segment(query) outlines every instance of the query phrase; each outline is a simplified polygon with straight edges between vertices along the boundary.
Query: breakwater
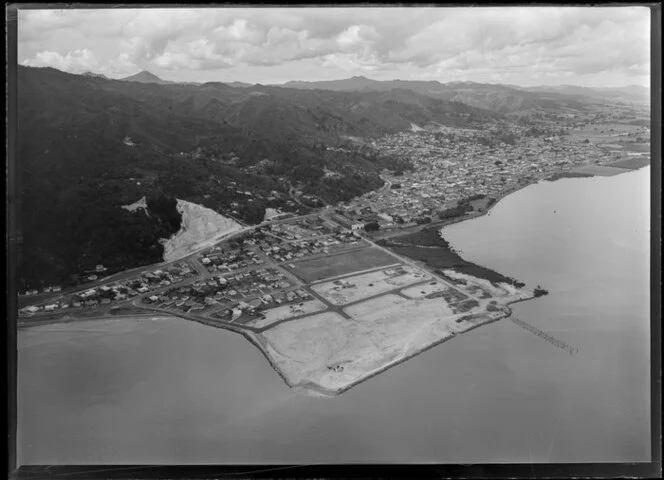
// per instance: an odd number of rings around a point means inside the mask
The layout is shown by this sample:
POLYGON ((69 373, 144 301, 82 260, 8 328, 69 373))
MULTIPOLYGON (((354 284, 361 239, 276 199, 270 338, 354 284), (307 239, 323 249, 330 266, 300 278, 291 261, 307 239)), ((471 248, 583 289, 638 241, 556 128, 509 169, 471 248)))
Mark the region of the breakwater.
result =
POLYGON ((562 341, 557 339, 549 334, 526 322, 514 317, 510 317, 511 321, 520 327, 532 333, 558 348, 565 351, 570 354, 574 354, 578 353, 578 349, 573 347, 562 341))

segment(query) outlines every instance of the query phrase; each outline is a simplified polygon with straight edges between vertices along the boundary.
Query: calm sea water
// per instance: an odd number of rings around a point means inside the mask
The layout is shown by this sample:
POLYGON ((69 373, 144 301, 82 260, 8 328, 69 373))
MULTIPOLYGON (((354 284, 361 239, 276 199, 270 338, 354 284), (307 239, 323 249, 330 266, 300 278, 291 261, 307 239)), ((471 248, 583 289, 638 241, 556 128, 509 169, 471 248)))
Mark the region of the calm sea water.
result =
POLYGON ((179 319, 118 319, 39 327, 19 332, 19 464, 113 464, 433 462, 624 462, 649 460, 649 167, 614 177, 574 178, 530 186, 502 200, 488 216, 446 228, 443 234, 469 259, 549 290, 551 295, 513 306, 515 315, 580 350, 572 356, 507 320, 479 328, 428 351, 334 398, 315 398, 292 392, 251 344, 238 335, 179 319))

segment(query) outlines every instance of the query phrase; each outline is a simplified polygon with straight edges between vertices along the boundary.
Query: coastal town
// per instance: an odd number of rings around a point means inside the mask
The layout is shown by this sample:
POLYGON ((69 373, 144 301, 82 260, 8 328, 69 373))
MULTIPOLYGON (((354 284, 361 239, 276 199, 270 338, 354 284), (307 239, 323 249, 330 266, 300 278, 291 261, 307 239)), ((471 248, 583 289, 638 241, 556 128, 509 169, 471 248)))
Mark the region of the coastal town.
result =
POLYGON ((362 476, 406 476, 411 464, 424 476, 469 476, 492 469, 504 477, 599 476, 661 479, 660 385, 655 377, 659 350, 657 236, 661 211, 657 178, 661 168, 661 69, 659 62, 661 7, 653 3, 566 5, 380 5, 218 5, 135 8, 130 5, 25 4, 7 3, 7 112, 8 478, 140 478, 148 468, 167 479, 170 470, 205 470, 207 476, 327 476, 326 471, 362 470, 362 476))
MULTIPOLYGON (((352 220, 352 226, 376 221, 381 229, 398 229, 458 215, 456 208, 473 200, 484 200, 477 208, 482 211, 505 195, 536 181, 557 174, 569 174, 579 167, 578 176, 593 175, 592 167, 609 164, 625 157, 647 163, 649 154, 649 132, 647 127, 606 127, 610 132, 592 141, 580 137, 581 127, 571 127, 561 135, 559 128, 542 131, 537 135, 529 134, 530 128, 517 125, 512 125, 500 131, 481 131, 440 127, 426 130, 419 128, 380 138, 371 145, 379 151, 410 159, 415 169, 396 176, 385 170, 386 187, 369 193, 338 206, 339 212, 352 220)), ((470 213, 473 209, 469 208, 458 213, 470 213)))
POLYGON ((285 262, 313 258, 324 258, 328 255, 367 245, 356 232, 351 232, 321 216, 311 215, 272 223, 242 232, 185 258, 157 268, 148 269, 121 281, 100 280, 100 285, 74 291, 63 291, 59 285, 44 289, 44 293, 57 294, 56 299, 26 306, 19 311, 20 318, 28 318, 36 314, 66 314, 70 312, 105 313, 119 306, 129 306, 174 314, 194 313, 222 321, 243 323, 256 317, 260 310, 310 299, 312 294, 300 288, 302 282, 284 268, 285 262))
POLYGON ((535 135, 532 127, 515 124, 503 125, 487 131, 434 126, 424 129, 413 125, 411 130, 375 139, 370 145, 378 151, 409 159, 414 169, 396 173, 383 171, 384 187, 351 200, 319 209, 319 214, 271 216, 260 225, 232 234, 212 247, 160 267, 139 269, 136 275, 127 274, 122 281, 106 281, 107 270, 102 264, 84 275, 91 287, 63 290, 59 285, 46 286, 41 293, 33 290, 24 293, 19 319, 43 315, 50 316, 77 311, 108 313, 109 308, 128 305, 176 314, 195 312, 217 320, 242 323, 242 317, 255 318, 259 310, 312 298, 314 294, 301 288, 302 284, 288 268, 288 262, 310 258, 324 260, 345 251, 365 247, 375 231, 394 234, 433 222, 454 222, 470 216, 484 213, 502 196, 536 181, 558 175, 589 176, 616 162, 624 168, 635 168, 649 161, 649 128, 642 126, 600 122, 616 121, 603 115, 588 119, 569 118, 548 129, 540 128, 535 135))

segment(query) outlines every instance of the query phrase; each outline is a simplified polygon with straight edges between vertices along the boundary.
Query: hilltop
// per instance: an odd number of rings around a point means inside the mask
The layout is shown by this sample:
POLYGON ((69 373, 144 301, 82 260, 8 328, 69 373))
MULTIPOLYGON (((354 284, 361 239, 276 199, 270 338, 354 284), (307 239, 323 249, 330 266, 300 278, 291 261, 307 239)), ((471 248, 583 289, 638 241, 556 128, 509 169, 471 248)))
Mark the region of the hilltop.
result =
POLYGON ((142 71, 138 73, 121 79, 122 81, 126 81, 143 83, 166 84, 173 83, 163 80, 150 72, 146 71, 142 71))

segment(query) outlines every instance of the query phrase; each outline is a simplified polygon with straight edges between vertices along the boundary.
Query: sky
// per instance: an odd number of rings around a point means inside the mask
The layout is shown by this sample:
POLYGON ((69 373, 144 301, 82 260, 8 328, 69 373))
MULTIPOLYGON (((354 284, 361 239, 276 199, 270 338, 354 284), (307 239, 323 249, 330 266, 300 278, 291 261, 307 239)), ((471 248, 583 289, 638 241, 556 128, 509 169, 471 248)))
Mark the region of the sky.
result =
POLYGON ((528 86, 565 84, 591 86, 649 85, 650 65, 650 11, 645 7, 461 7, 380 7, 206 8, 19 10, 18 21, 18 62, 24 65, 55 68, 72 73, 90 71, 118 79, 146 69, 166 80, 200 82, 212 81, 272 84, 295 80, 311 81, 341 79, 359 75, 378 80, 410 80, 467 81, 528 86))

